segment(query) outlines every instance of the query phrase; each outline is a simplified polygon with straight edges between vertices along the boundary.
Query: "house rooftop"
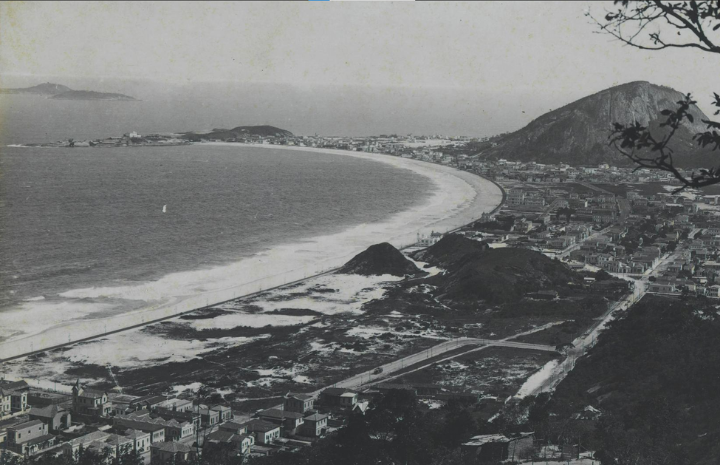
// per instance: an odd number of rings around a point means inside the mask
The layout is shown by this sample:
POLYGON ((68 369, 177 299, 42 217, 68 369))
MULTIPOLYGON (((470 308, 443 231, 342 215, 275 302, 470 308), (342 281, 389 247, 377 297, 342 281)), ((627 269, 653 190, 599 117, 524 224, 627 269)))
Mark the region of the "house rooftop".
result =
POLYGON ((183 443, 173 441, 171 442, 162 442, 151 444, 151 448, 154 448, 162 451, 174 453, 181 452, 183 453, 190 452, 193 450, 191 446, 183 443))
POLYGON ((347 392, 350 392, 346 389, 342 388, 334 388, 330 387, 332 388, 327 388, 322 391, 322 394, 332 396, 339 396, 347 392))
POLYGON ((122 435, 130 439, 136 439, 144 437, 150 434, 142 431, 130 428, 128 428, 122 435))
POLYGON ((43 443, 49 440, 54 438, 55 436, 51 434, 47 434, 36 438, 34 438, 25 442, 23 444, 30 445, 43 443))
POLYGON ((304 393, 294 393, 290 392, 285 396, 288 398, 294 398, 300 400, 307 400, 312 399, 315 397, 313 395, 304 393))
POLYGON ((304 418, 305 421, 317 422, 322 420, 328 418, 328 414, 320 414, 316 413, 314 414, 304 418))
POLYGON ((19 429, 31 428, 38 425, 42 425, 44 424, 42 421, 38 420, 33 420, 17 424, 9 427, 8 429, 18 430, 19 429))
POLYGON ((64 407, 60 407, 56 404, 52 404, 44 407, 34 407, 30 409, 29 415, 36 416, 44 418, 52 418, 59 413, 65 411, 64 407))
POLYGON ((276 425, 268 422, 260 420, 255 420, 250 422, 249 426, 252 431, 265 432, 271 431, 280 427, 276 425))
POLYGON ((508 442, 511 440, 503 434, 490 434, 488 435, 481 435, 475 436, 462 445, 469 446, 480 446, 489 443, 495 443, 508 442))
POLYGON ((303 418, 303 414, 279 409, 268 409, 263 411, 259 412, 258 416, 263 417, 278 419, 282 419, 289 418, 296 419, 303 418))

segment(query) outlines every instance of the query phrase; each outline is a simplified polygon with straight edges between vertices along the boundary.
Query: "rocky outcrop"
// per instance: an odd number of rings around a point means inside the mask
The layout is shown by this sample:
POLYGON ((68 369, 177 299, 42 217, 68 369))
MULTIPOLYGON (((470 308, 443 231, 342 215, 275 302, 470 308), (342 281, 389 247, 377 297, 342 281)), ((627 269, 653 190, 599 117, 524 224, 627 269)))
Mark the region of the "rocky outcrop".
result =
MULTIPOLYGON (((654 134, 663 134, 667 129, 658 126, 666 117, 660 114, 662 110, 677 108, 676 103, 684 97, 681 93, 669 87, 655 85, 644 81, 636 81, 607 89, 540 116, 525 127, 498 140, 496 145, 480 152, 481 158, 494 159, 503 158, 509 160, 544 163, 566 163, 572 165, 595 165, 606 162, 618 165, 631 165, 630 161, 608 145, 610 133, 613 123, 630 124, 636 122, 650 128, 654 134)), ((700 121, 708 117, 694 105, 690 112, 694 118, 694 122, 685 121, 676 134, 671 145, 676 154, 675 159, 679 167, 717 166, 718 155, 698 147, 693 141, 693 135, 697 132, 706 130, 706 126, 700 121)))
POLYGON ((481 242, 467 238, 458 234, 447 234, 435 244, 423 250, 416 252, 413 256, 414 259, 428 262, 433 265, 444 267, 457 262, 467 255, 478 252, 486 251, 488 247, 487 243, 481 242))
POLYGON ((355 256, 337 272, 341 274, 354 274, 366 276, 387 274, 397 276, 413 275, 412 276, 426 274, 418 268, 399 251, 389 243, 382 243, 371 246, 366 250, 355 256))

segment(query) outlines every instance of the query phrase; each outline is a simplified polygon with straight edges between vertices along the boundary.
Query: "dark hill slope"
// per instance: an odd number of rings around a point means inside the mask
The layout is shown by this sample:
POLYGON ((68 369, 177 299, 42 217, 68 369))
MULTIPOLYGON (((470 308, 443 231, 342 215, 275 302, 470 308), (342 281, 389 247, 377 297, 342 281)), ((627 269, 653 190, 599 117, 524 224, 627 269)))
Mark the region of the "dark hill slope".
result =
POLYGON ((239 126, 232 129, 213 129, 213 131, 203 134, 191 133, 187 133, 182 137, 193 140, 225 140, 246 137, 251 135, 265 137, 273 136, 278 137, 290 137, 294 135, 289 131, 272 126, 266 125, 258 126, 239 126))
POLYGON ((459 262, 464 256, 478 252, 482 252, 488 249, 488 244, 470 239, 458 234, 448 234, 436 243, 426 249, 416 252, 413 256, 416 260, 420 260, 428 262, 433 265, 445 267, 450 264, 459 262))
POLYGON ((394 276, 417 275, 425 273, 419 269, 399 251, 389 243, 382 243, 371 246, 366 250, 357 255, 342 267, 338 272, 342 274, 356 274, 365 276, 389 274, 394 276))
POLYGON ((483 300, 489 303, 504 303, 520 300, 525 294, 545 289, 561 289, 567 287, 569 283, 578 284, 582 283, 582 278, 563 263, 549 258, 537 252, 519 248, 499 248, 469 254, 450 266, 446 274, 430 278, 431 282, 438 287, 436 294, 442 298, 456 302, 471 302, 483 300))
POLYGON ((549 404, 550 416, 565 428, 575 428, 569 418, 589 405, 603 412, 596 429, 582 424, 591 435, 585 443, 595 443, 596 456, 609 463, 669 463, 681 465, 720 464, 720 348, 720 319, 712 299, 678 299, 647 295, 601 333, 598 342, 557 387, 549 404), (623 457, 624 461, 616 461, 616 457, 623 457))
MULTIPOLYGON (((629 161, 608 145, 610 131, 614 122, 629 124, 635 121, 650 127, 654 134, 664 134, 667 129, 657 126, 666 119, 659 113, 665 109, 675 109, 677 101, 682 99, 682 94, 676 90, 642 81, 636 81, 613 87, 581 99, 539 117, 523 128, 501 138, 496 145, 480 152, 483 158, 545 163, 566 163, 572 165, 594 165, 606 162, 618 165, 631 165, 629 161)), ((686 121, 676 134, 671 145, 677 155, 675 159, 677 164, 684 167, 716 166, 720 157, 706 149, 699 149, 692 139, 694 133, 707 129, 701 120, 707 118, 699 108, 693 106, 690 113, 694 116, 694 124, 686 121)))

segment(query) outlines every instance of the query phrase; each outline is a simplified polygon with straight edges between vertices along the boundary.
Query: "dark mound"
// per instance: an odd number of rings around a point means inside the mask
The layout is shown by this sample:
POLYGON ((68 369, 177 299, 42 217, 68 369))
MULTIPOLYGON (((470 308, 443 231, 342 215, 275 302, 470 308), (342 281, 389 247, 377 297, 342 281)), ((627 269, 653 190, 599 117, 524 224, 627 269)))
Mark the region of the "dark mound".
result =
POLYGON ((192 140, 233 140, 250 136, 271 137, 292 137, 293 135, 290 131, 267 125, 261 125, 259 126, 239 126, 232 129, 214 129, 209 133, 204 134, 188 133, 183 135, 184 138, 192 140))
POLYGON ((342 267, 338 272, 342 274, 355 274, 364 276, 389 274, 394 276, 417 275, 426 274, 418 268, 399 251, 389 243, 382 243, 371 246, 366 250, 357 255, 342 267))
POLYGON ((452 264, 457 263, 464 257, 469 254, 486 251, 489 247, 486 243, 473 240, 457 234, 449 234, 444 236, 441 240, 426 249, 416 252, 413 257, 417 260, 427 261, 432 264, 445 267, 452 264))
POLYGON ((525 294, 545 289, 557 289, 567 288, 569 284, 581 284, 582 278, 563 263, 549 258, 537 252, 519 248, 499 248, 470 254, 450 266, 447 273, 430 279, 438 287, 437 293, 444 299, 460 302, 483 300, 489 303, 500 303, 513 302, 522 299, 525 294))
MULTIPOLYGON (((554 164, 565 163, 572 165, 594 165, 607 162, 619 165, 632 165, 629 161, 608 144, 612 123, 632 124, 636 121, 647 127, 657 136, 667 132, 667 128, 660 128, 659 124, 667 118, 660 113, 666 109, 675 110, 676 102, 684 98, 681 93, 671 88, 638 81, 616 86, 594 94, 542 115, 520 130, 502 137, 495 144, 480 151, 482 158, 495 159, 504 158, 508 160, 554 164)), ((717 166, 717 156, 708 149, 700 149, 692 138, 695 133, 706 130, 706 125, 700 121, 707 118, 699 108, 692 106, 690 112, 694 118, 694 122, 684 121, 671 142, 676 166, 688 167, 717 166)))

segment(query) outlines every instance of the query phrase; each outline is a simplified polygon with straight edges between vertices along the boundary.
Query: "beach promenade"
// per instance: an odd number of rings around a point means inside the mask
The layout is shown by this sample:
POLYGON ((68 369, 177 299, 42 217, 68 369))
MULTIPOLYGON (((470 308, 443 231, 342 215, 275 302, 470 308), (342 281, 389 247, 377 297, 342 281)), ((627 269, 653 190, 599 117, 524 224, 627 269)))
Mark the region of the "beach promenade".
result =
MULTIPOLYGON (((273 149, 328 153, 341 156, 348 156, 375 161, 410 170, 429 179, 435 188, 432 196, 423 204, 402 212, 382 223, 362 225, 336 234, 314 238, 301 244, 290 244, 275 248, 269 252, 205 272, 218 277, 215 286, 191 295, 172 296, 162 301, 150 301, 139 309, 111 315, 104 314, 70 319, 52 327, 42 326, 42 315, 26 314, 27 328, 36 328, 0 341, 0 362, 142 326, 186 313, 293 283, 334 270, 371 245, 386 241, 401 249, 416 243, 418 232, 436 231, 446 233, 476 220, 484 213, 493 211, 502 203, 503 191, 495 183, 471 173, 441 165, 386 155, 338 150, 279 146, 263 146, 273 149)), ((163 278, 180 288, 183 284, 183 273, 163 278)), ((241 144, 225 144, 237 147, 241 144)))

